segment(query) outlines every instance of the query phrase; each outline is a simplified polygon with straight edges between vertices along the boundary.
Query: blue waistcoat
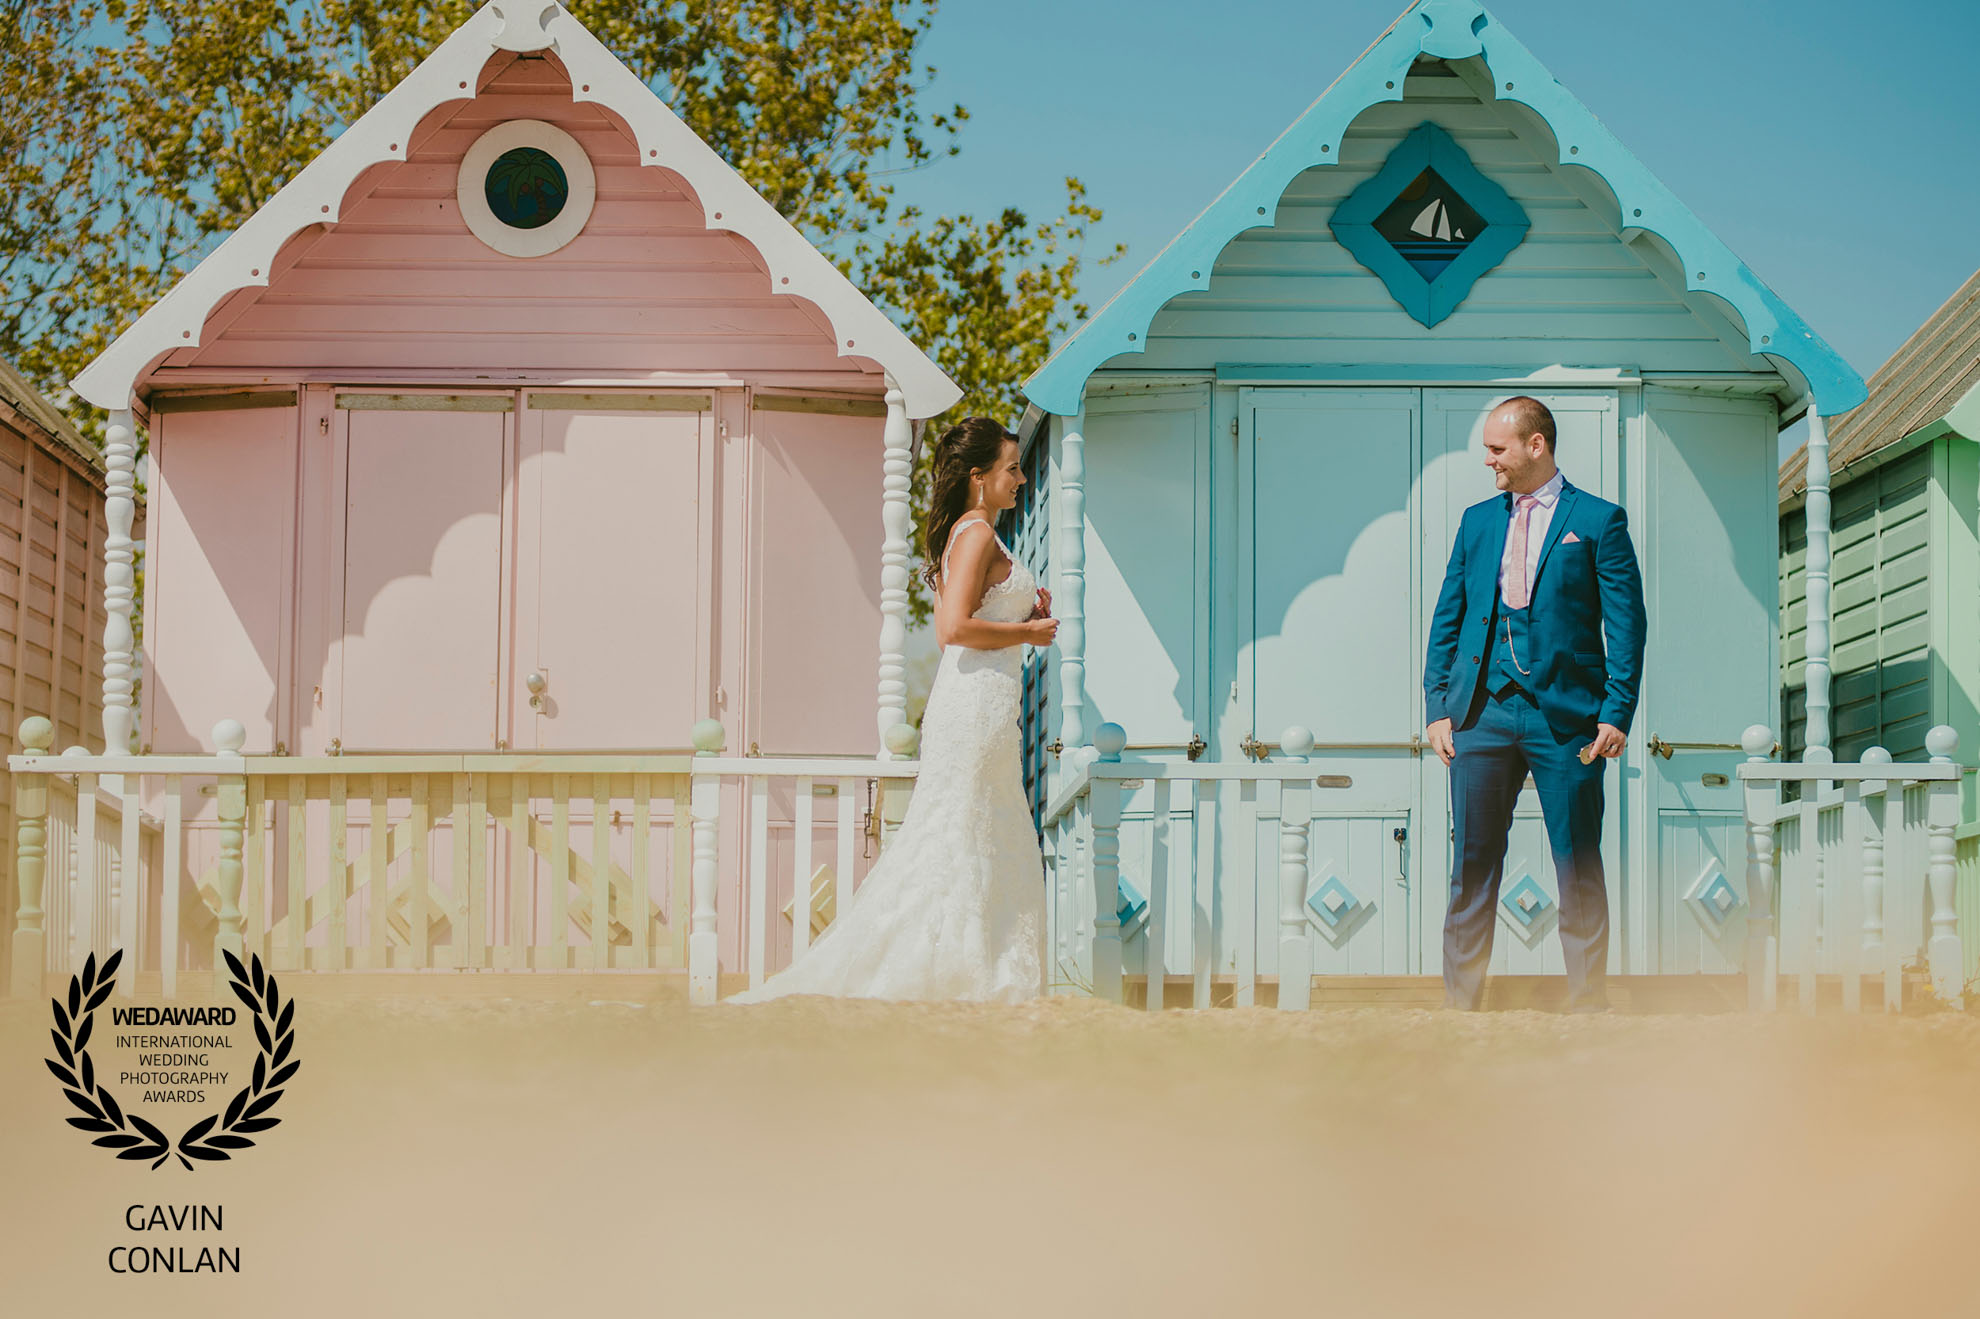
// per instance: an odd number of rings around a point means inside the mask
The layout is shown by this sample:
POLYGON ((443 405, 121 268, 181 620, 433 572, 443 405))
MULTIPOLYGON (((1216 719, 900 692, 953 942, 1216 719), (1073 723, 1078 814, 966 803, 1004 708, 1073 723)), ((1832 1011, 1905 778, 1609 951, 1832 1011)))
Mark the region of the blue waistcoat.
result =
POLYGON ((1513 643, 1523 675, 1493 652, 1505 648, 1498 580, 1514 498, 1509 492, 1469 507, 1462 517, 1431 624, 1424 677, 1427 721, 1449 718, 1464 728, 1478 691, 1502 689, 1507 671, 1530 693, 1552 727, 1563 736, 1589 734, 1602 722, 1628 732, 1638 701, 1647 626, 1640 571, 1622 507, 1563 482, 1535 573, 1529 606, 1513 622, 1513 643))

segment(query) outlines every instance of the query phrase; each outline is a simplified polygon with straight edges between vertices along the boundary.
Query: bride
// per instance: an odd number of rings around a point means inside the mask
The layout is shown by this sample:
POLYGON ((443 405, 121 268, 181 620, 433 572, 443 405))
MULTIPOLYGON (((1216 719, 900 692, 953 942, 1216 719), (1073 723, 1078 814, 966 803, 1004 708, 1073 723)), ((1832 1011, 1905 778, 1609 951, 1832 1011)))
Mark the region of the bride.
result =
POLYGON ((837 918, 794 965, 727 1003, 751 1003, 791 994, 926 1000, 1022 1001, 1043 994, 1045 909, 1042 854, 1022 787, 1019 734, 1022 646, 1050 646, 1057 628, 1047 593, 994 533, 990 519, 1013 506, 1024 481, 1016 438, 991 419, 976 417, 958 423, 941 436, 934 451, 931 506, 925 521, 926 581, 938 593, 934 616, 942 657, 923 718, 920 768, 906 816, 888 846, 837 918))

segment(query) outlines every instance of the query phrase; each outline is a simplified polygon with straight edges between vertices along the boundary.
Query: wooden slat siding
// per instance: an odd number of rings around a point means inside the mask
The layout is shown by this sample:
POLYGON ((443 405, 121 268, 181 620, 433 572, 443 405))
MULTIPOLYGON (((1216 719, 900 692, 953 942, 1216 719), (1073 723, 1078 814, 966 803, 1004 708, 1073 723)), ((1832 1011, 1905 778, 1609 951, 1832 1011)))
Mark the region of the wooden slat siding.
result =
POLYGON ((365 940, 368 946, 364 964, 377 970, 389 967, 390 932, 388 926, 390 907, 387 879, 386 849, 389 837, 387 778, 381 774, 368 775, 367 791, 369 808, 366 846, 367 930, 365 940))
POLYGON ((63 659, 68 630, 67 621, 67 570, 69 565, 70 475, 66 467, 56 467, 54 473, 56 484, 55 498, 56 514, 54 574, 52 580, 51 611, 50 705, 47 715, 60 725, 64 709, 65 679, 63 659))
POLYGON ((490 822, 489 789, 491 776, 484 774, 469 775, 467 788, 469 829, 467 886, 465 893, 456 895, 456 909, 463 914, 456 928, 464 928, 466 935, 456 935, 457 944, 465 942, 466 961, 456 960, 456 967, 482 968, 488 966, 489 928, 488 846, 490 822))
POLYGON ((768 872, 769 848, 768 844, 769 780, 766 776, 750 779, 748 791, 749 833, 748 890, 747 896, 748 966, 751 989, 759 987, 767 975, 768 933, 767 910, 769 903, 768 872))
POLYGON ((510 825, 507 843, 510 862, 510 890, 508 908, 508 927, 509 967, 519 970, 530 968, 530 928, 534 920, 533 882, 535 857, 528 844, 531 818, 530 780, 524 775, 510 780, 508 804, 510 825))
MULTIPOLYGON (((1832 589, 1833 749, 1838 759, 1855 760, 1871 745, 1883 745, 1899 759, 1924 758, 1924 735, 1931 725, 1931 549, 1928 538, 1933 450, 1927 447, 1867 473, 1834 491, 1832 589)), ((1784 692, 1784 745, 1790 757, 1799 757, 1805 735, 1806 514, 1795 508, 1781 518, 1781 615, 1784 692)))
POLYGON ((653 778, 649 775, 636 775, 632 777, 633 825, 631 891, 628 895, 626 923, 632 936, 628 956, 630 965, 641 970, 654 965, 648 942, 652 926, 651 841, 653 778))
POLYGON ((287 786, 287 815, 288 849, 286 880, 288 909, 286 919, 287 937, 281 962, 283 969, 303 969, 306 964, 306 944, 309 930, 307 885, 308 877, 308 830, 307 779, 299 776, 290 779, 287 786))
POLYGON ((137 972, 155 968, 142 943, 147 878, 142 863, 140 832, 140 777, 125 776, 120 810, 121 836, 119 842, 119 946, 126 949, 127 974, 119 976, 119 996, 134 998, 137 972))
POLYGON ((671 820, 672 862, 668 886, 669 966, 685 969, 691 904, 692 838, 690 799, 691 779, 685 774, 674 776, 671 820))
POLYGON ((346 929, 348 886, 348 855, 347 782, 343 776, 332 776, 328 786, 329 810, 328 814, 329 858, 325 880, 328 908, 324 959, 329 969, 339 971, 347 969, 346 946, 346 929))
POLYGON ((268 903, 264 891, 267 869, 263 809, 267 780, 250 776, 246 785, 242 859, 243 875, 241 900, 243 943, 245 952, 265 956, 267 951, 267 922, 265 914, 268 903))
POLYGON ((594 969, 608 969, 610 965, 612 930, 610 829, 611 797, 609 775, 590 775, 589 804, 591 848, 590 933, 591 938, 590 963, 594 969))
POLYGON ((1404 102, 1373 105, 1359 115, 1341 143, 1339 164, 1311 169, 1294 178, 1265 227, 1240 235, 1217 257, 1208 290, 1179 297, 1152 320, 1144 354, 1123 361, 1137 369, 1190 368, 1220 362, 1265 364, 1340 361, 1424 365, 1550 366, 1563 361, 1614 361, 1661 370, 1749 370, 1750 359, 1724 344, 1708 314, 1693 308, 1647 264, 1656 259, 1620 242, 1614 223, 1585 204, 1551 161, 1552 143, 1526 139, 1516 111, 1480 102, 1458 78, 1410 78, 1404 102), (1474 286, 1463 305, 1432 330, 1398 308, 1384 284, 1335 241, 1328 225, 1336 205, 1378 170, 1396 144, 1426 119, 1438 123, 1527 213, 1531 227, 1520 246, 1474 286))
POLYGON ((568 888, 571 876, 568 807, 570 775, 552 775, 552 850, 550 879, 552 935, 549 952, 552 966, 560 970, 570 967, 568 931, 568 888))
POLYGON ((342 363, 436 369, 485 367, 493 360, 513 369, 791 369, 870 379, 855 361, 838 357, 829 324, 807 302, 774 293, 769 273, 750 245, 730 234, 704 229, 700 206, 671 172, 641 166, 637 145, 606 110, 572 100, 568 82, 549 86, 529 61, 510 64, 491 79, 477 99, 438 110, 411 140, 407 162, 376 165, 356 182, 337 225, 292 238, 277 259, 269 288, 244 290, 225 301, 212 320, 224 329, 200 347, 171 356, 161 378, 180 365, 276 368, 342 363), (574 135, 597 172, 597 199, 584 232, 556 253, 521 263, 486 248, 468 232, 457 211, 456 176, 463 155, 483 130, 514 118, 541 118, 574 135))
MULTIPOLYGON (((1900 441, 1937 419, 1980 383, 1980 272, 1975 273, 1899 347, 1869 380, 1867 402, 1838 419, 1829 430, 1831 468, 1839 473, 1847 466, 1900 441)), ((1807 451, 1804 444, 1781 465, 1780 494, 1784 501, 1806 490, 1807 451)))
POLYGON ((813 779, 799 776, 794 783, 794 828, 792 906, 792 963, 801 957, 810 947, 810 920, 814 814, 813 779))
MULTIPOLYGON (((837 821, 835 841, 834 920, 845 911, 853 895, 853 876, 856 842, 855 805, 858 780, 842 777, 837 782, 837 821)), ((1980 944, 1979 937, 1971 942, 1980 944)))
POLYGON ((182 885, 185 881, 182 836, 183 812, 183 782, 180 775, 168 775, 164 783, 161 877, 160 948, 161 989, 164 996, 170 998, 176 995, 180 939, 180 901, 182 885))
POLYGON ((1170 812, 1171 782, 1166 779, 1154 782, 1147 873, 1147 921, 1145 926, 1143 970, 1149 987, 1145 1001, 1147 1011, 1158 1012, 1163 1008, 1163 987, 1166 983, 1167 967, 1166 947, 1168 922, 1173 906, 1175 865, 1170 812))
POLYGON ((1258 782, 1246 780, 1239 784, 1233 831, 1236 857, 1226 887, 1228 891, 1221 934, 1234 942, 1235 1004, 1246 1008, 1255 1004, 1257 967, 1256 955, 1258 915, 1256 898, 1260 807, 1258 782))
POLYGON ((413 775, 410 787, 410 827, 411 831, 410 888, 407 916, 410 932, 410 965, 417 970, 431 967, 429 898, 430 882, 429 837, 432 823, 430 800, 431 777, 426 775, 413 775))
POLYGON ((1216 901, 1218 866, 1217 843, 1217 817, 1222 785, 1216 780, 1201 780, 1196 785, 1195 839, 1196 847, 1192 886, 1192 1008, 1205 1009, 1211 1006, 1211 994, 1218 950, 1218 913, 1216 901))
MULTIPOLYGON (((93 801, 99 776, 92 774, 78 774, 75 783, 74 866, 74 894, 71 917, 75 943, 74 966, 78 970, 93 948, 93 931, 101 918, 101 891, 98 884, 99 856, 97 841, 98 814, 93 801)), ((61 871, 51 866, 47 873, 59 876, 61 871)), ((59 861, 60 853, 50 853, 59 861)), ((44 892, 49 881, 44 878, 44 892)))

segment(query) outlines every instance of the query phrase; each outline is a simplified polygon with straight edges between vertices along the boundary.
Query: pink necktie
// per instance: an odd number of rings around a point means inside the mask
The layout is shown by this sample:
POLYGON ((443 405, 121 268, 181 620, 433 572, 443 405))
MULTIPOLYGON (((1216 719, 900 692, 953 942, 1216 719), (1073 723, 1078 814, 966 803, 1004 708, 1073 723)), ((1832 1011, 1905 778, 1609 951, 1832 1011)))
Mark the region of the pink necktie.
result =
POLYGON ((1504 593, 1506 606, 1511 609, 1525 609, 1529 603, 1529 588, 1527 578, 1527 549, 1531 508, 1538 502, 1534 495, 1520 495, 1517 499, 1516 510, 1509 535, 1504 567, 1506 580, 1504 593))

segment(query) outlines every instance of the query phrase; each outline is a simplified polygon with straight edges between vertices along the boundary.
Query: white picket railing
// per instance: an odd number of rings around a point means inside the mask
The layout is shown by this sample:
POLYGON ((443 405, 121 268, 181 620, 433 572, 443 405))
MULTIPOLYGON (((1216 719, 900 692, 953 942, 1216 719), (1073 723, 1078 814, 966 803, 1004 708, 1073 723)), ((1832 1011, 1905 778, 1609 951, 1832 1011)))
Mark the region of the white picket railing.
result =
POLYGON ((911 725, 896 725, 887 732, 887 745, 897 759, 869 761, 750 757, 724 758, 721 726, 709 720, 695 728, 696 754, 691 765, 693 833, 693 909, 688 958, 690 1002, 702 1006, 717 1001, 719 936, 715 896, 720 870, 719 841, 724 833, 722 807, 725 785, 739 787, 748 862, 743 959, 752 989, 761 985, 771 970, 771 894, 784 888, 771 873, 773 803, 787 793, 790 803, 789 913, 792 929, 791 965, 803 957, 811 944, 815 914, 828 919, 851 900, 860 835, 868 835, 879 851, 903 819, 918 765, 911 760, 919 739, 911 725), (814 883, 824 877, 813 868, 821 830, 828 833, 833 862, 827 885, 814 883), (876 784, 875 807, 862 820, 856 797, 862 782, 876 784), (819 819, 815 803, 818 788, 827 788, 834 805, 829 819, 819 819))
MULTIPOLYGON (((772 893, 808 893, 817 857, 832 857, 831 896, 843 903, 858 870, 902 816, 916 766, 910 760, 722 758, 722 728, 710 720, 693 730, 697 754, 651 756, 580 753, 392 754, 325 757, 241 756, 241 725, 225 720, 214 731, 217 755, 53 756, 46 719, 22 724, 19 754, 12 756, 19 905, 14 917, 12 994, 39 995, 45 975, 71 972, 87 954, 126 950, 120 993, 135 994, 138 974, 157 975, 160 993, 175 996, 182 971, 224 978, 222 951, 257 954, 277 971, 586 970, 686 971, 695 1002, 713 1001, 716 983, 718 890, 748 929, 736 947, 754 984, 771 961, 772 893), (833 799, 821 813, 813 790, 833 799)), ((793 900, 793 952, 802 956, 813 930, 808 904, 793 900)), ((896 756, 911 754, 916 735, 904 726, 889 736, 896 756)))
POLYGON ((156 877, 162 865, 162 829, 159 822, 139 809, 135 794, 114 777, 86 772, 87 752, 78 747, 57 761, 75 767, 71 772, 48 774, 42 790, 49 803, 41 833, 41 852, 35 899, 25 925, 14 945, 16 966, 30 947, 49 973, 68 974, 80 969, 89 951, 119 942, 136 945, 156 918, 156 877))
MULTIPOLYGON (((1052 988, 1071 988, 1119 1003, 1123 998, 1123 920, 1142 923, 1148 1011, 1162 1007, 1172 945, 1182 950, 1177 969, 1188 966, 1195 1008, 1211 1006, 1219 900, 1225 912, 1249 912, 1254 901, 1259 822, 1277 822, 1279 889, 1279 1007, 1298 1010, 1310 1006, 1313 955, 1305 906, 1310 868, 1309 841, 1315 771, 1306 759, 1315 746, 1311 732, 1295 725, 1280 736, 1281 760, 1263 763, 1121 762, 1127 739, 1119 724, 1098 727, 1093 745, 1069 753, 1067 777, 1046 806, 1042 821, 1048 880, 1048 947, 1056 969, 1052 988), (1120 859, 1123 806, 1127 793, 1148 785, 1153 801, 1145 872, 1149 893, 1123 893, 1120 859), (1219 829, 1237 842, 1235 855, 1220 855, 1219 829)), ((1255 1002, 1259 962, 1255 921, 1229 921, 1237 1006, 1255 1002)))
POLYGON ((1963 958, 1955 898, 1962 767, 1953 760, 1959 742, 1952 728, 1938 725, 1927 733, 1928 763, 1896 763, 1883 748, 1872 748, 1856 764, 1815 761, 1772 763, 1772 730, 1754 725, 1741 738, 1749 759, 1739 767, 1747 832, 1747 967, 1750 1007, 1757 1011, 1775 1008, 1779 973, 1795 976, 1802 1010, 1815 1010, 1819 976, 1838 976, 1845 1010, 1861 1011, 1864 974, 1881 976, 1884 1009, 1900 1009, 1904 967, 1923 951, 1935 997, 1961 1005, 1963 958), (1800 798, 1789 800, 1782 789, 1787 782, 1801 784, 1800 798))

